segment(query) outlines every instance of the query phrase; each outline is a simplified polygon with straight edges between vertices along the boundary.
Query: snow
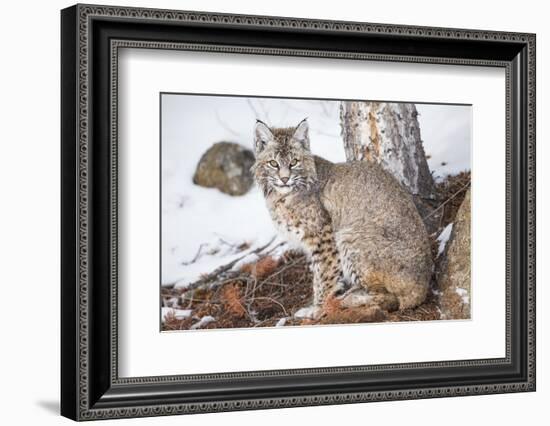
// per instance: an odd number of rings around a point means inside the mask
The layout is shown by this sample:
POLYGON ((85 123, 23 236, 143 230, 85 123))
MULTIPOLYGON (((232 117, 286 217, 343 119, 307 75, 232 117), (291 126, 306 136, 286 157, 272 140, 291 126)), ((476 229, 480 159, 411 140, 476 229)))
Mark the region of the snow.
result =
POLYGON ((456 293, 462 298, 462 302, 465 304, 469 304, 469 294, 468 290, 461 288, 456 288, 456 293))
POLYGON ((277 327, 281 327, 285 325, 287 320, 287 317, 282 317, 284 318, 279 319, 275 326, 277 327))
MULTIPOLYGON (((339 102, 325 101, 162 94, 161 208, 161 284, 183 288, 220 266, 244 256, 234 267, 256 260, 252 251, 271 240, 277 233, 272 223, 260 191, 254 188, 244 196, 234 197, 221 193, 216 189, 199 187, 193 184, 192 177, 201 155, 213 144, 220 141, 236 142, 252 150, 252 138, 255 119, 258 118, 273 126, 293 126, 308 116, 312 152, 334 162, 346 161, 339 125, 339 102), (250 247, 246 251, 239 248, 244 242, 250 247)), ((470 117, 468 107, 452 107, 436 105, 417 105, 426 152, 434 155, 429 162, 438 175, 451 170, 469 168, 469 142, 470 122, 462 116, 470 117), (450 165, 442 168, 436 164, 444 158, 450 165), (451 154, 461 160, 456 164, 450 161, 451 154)), ((286 247, 281 247, 274 255, 279 255, 286 247)), ((271 244, 280 243, 279 238, 271 244)))
POLYGON ((207 315, 208 316, 203 316, 199 321, 191 326, 190 329, 198 329, 203 327, 212 322, 216 321, 214 317, 207 315))
POLYGON ((177 308, 179 304, 179 298, 177 297, 172 297, 164 301, 164 304, 169 308, 177 308))
POLYGON ((242 242, 256 246, 267 244, 276 234, 258 189, 254 190, 241 197, 232 197, 224 194, 215 189, 207 189, 192 184, 191 179, 181 179, 168 179, 163 186, 163 196, 167 193, 183 193, 188 201, 180 207, 168 202, 163 203, 162 220, 162 283, 166 284, 176 281, 178 286, 183 286, 198 279, 201 273, 207 273, 222 265, 238 258, 244 254, 236 249, 242 242))
MULTIPOLYGON (((273 225, 261 193, 256 187, 243 196, 232 197, 212 188, 204 188, 193 184, 192 177, 200 157, 212 144, 221 141, 234 141, 252 150, 252 138, 255 119, 259 118, 272 125, 294 125, 307 116, 311 127, 312 145, 314 152, 336 162, 345 160, 344 149, 339 136, 338 107, 336 103, 323 103, 308 101, 290 101, 278 99, 263 100, 240 98, 176 95, 162 95, 162 255, 161 284, 184 288, 204 274, 250 253, 250 256, 238 262, 235 267, 255 260, 251 252, 270 241, 277 233, 273 225), (244 251, 236 250, 243 243, 249 244, 250 248, 244 251)), ((280 255, 284 248, 280 248, 274 255, 280 255)), ((279 244, 280 238, 272 243, 279 244)))
POLYGON ((439 257, 444 251, 451 234, 453 226, 453 223, 449 223, 443 230, 437 238, 438 243, 439 241, 438 252, 437 257, 439 257))
POLYGON ((181 309, 176 309, 164 307, 162 307, 161 310, 161 316, 163 324, 165 322, 167 317, 171 315, 173 315, 176 319, 181 320, 190 317, 192 313, 192 310, 188 309, 183 310, 181 309))
POLYGON ((314 319, 317 315, 319 313, 320 307, 311 305, 313 306, 309 306, 299 309, 296 313, 295 311, 294 316, 295 318, 306 319, 314 319))

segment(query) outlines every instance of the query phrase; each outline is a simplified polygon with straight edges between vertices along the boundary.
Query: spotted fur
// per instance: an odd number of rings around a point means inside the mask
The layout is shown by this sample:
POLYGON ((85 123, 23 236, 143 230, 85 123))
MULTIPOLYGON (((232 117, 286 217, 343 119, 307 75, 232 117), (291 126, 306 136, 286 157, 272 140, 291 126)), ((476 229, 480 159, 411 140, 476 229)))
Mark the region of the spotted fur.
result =
POLYGON ((280 233, 287 239, 296 243, 308 254, 313 275, 313 306, 320 306, 331 296, 346 291, 341 298, 343 306, 376 305, 385 309, 404 309, 418 305, 425 299, 432 268, 431 252, 427 232, 410 197, 391 175, 375 164, 364 162, 334 164, 311 154, 308 124, 305 119, 295 127, 283 128, 271 128, 259 120, 255 128, 255 148, 256 160, 253 170, 256 182, 262 190, 272 219, 280 233))

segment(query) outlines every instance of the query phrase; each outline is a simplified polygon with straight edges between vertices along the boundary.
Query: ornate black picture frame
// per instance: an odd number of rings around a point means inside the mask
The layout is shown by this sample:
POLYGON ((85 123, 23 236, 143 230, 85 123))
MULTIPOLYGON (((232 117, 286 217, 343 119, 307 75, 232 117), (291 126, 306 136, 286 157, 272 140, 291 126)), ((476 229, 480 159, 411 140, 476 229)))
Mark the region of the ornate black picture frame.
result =
POLYGON ((83 420, 255 409, 529 391, 535 391, 535 35, 531 34, 251 16, 85 5, 77 5, 61 11, 62 43, 62 137, 61 146, 62 168, 62 268, 61 301, 62 339, 61 414, 75 420, 83 420), (505 358, 404 364, 394 364, 177 376, 119 378, 117 360, 117 127, 117 52, 120 47, 171 49, 370 60, 499 67, 506 71, 506 205, 506 354, 505 358))

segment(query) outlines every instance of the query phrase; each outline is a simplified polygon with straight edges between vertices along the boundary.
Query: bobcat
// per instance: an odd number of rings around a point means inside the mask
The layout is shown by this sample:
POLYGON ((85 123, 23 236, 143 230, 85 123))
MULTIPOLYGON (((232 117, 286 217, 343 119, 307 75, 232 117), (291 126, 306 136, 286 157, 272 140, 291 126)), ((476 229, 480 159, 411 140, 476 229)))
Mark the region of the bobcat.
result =
POLYGON ((313 304, 310 308, 310 316, 317 317, 321 314, 323 305, 329 297, 338 297, 343 307, 372 306, 387 310, 405 309, 417 306, 425 300, 432 271, 432 260, 429 239, 424 225, 410 196, 391 175, 376 164, 364 162, 332 163, 311 153, 308 121, 304 120, 295 127, 273 128, 258 120, 255 127, 254 149, 256 159, 252 169, 256 182, 263 192, 269 212, 276 227, 286 239, 299 245, 308 255, 313 276, 313 304))

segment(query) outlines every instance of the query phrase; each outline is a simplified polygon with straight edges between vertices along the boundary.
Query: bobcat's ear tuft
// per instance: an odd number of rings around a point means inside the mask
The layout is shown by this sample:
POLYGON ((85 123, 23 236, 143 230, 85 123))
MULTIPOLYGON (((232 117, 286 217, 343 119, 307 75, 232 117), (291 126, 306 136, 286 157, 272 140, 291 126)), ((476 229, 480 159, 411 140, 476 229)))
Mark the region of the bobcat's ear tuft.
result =
POLYGON ((255 152, 260 153, 265 148, 267 144, 273 141, 273 134, 269 128, 265 123, 257 119, 254 132, 254 144, 255 152))
POLYGON ((300 122, 297 126, 294 132, 294 139, 300 142, 304 148, 309 150, 310 148, 309 137, 309 126, 307 120, 307 118, 306 118, 300 122))

